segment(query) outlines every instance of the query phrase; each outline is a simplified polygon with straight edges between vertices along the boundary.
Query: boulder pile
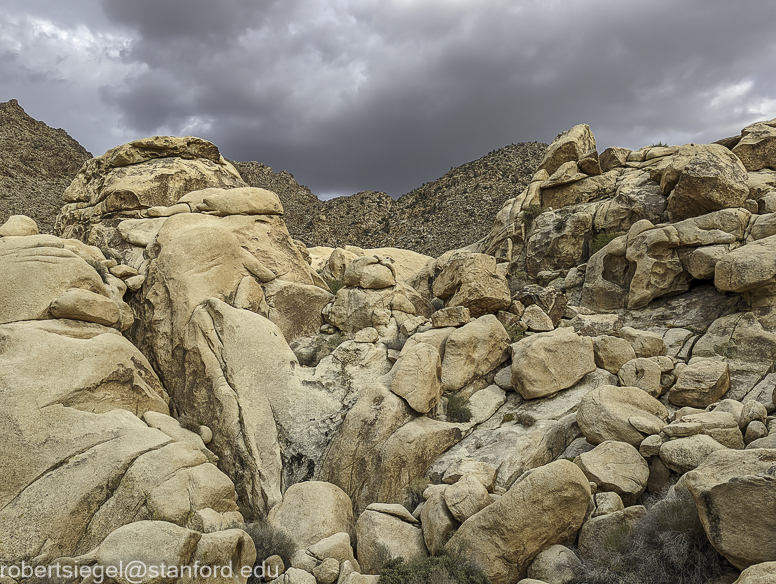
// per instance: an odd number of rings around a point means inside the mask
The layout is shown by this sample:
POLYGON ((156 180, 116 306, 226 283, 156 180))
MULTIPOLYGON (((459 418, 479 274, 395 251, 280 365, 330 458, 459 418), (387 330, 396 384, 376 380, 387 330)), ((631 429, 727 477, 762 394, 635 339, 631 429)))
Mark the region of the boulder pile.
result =
POLYGON ((230 567, 242 583, 260 566, 281 583, 373 583, 388 560, 422 561, 432 555, 464 556, 495 584, 572 582, 614 537, 626 537, 651 511, 644 498, 671 488, 672 497, 685 497, 706 538, 741 583, 775 574, 776 542, 776 401, 776 121, 749 126, 731 143, 607 150, 599 155, 589 126, 579 125, 555 139, 525 192, 502 207, 487 238, 435 258, 393 248, 308 248, 288 235, 279 198, 271 191, 247 186, 214 145, 198 138, 154 137, 120 146, 86 163, 67 191, 55 235, 40 235, 33 219, 14 215, 0 229, 0 393, 3 397, 0 565, 116 565, 136 559, 154 565, 230 567))

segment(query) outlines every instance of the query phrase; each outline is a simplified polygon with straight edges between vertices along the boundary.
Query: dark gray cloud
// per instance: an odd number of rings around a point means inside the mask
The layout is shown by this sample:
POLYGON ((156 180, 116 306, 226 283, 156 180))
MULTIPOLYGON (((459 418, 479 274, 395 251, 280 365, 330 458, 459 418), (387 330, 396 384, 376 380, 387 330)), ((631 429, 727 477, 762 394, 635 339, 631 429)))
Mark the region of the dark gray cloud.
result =
POLYGON ((346 194, 366 189, 385 190, 395 197, 495 148, 517 141, 548 141, 576 123, 590 123, 601 149, 615 144, 634 148, 656 141, 679 143, 709 141, 734 134, 753 120, 776 117, 776 38, 771 32, 776 6, 771 0, 653 0, 646 2, 531 0, 235 0, 3 0, 8 6, 0 17, 0 74, 4 78, 2 99, 17 97, 30 114, 67 130, 95 154, 124 141, 156 133, 193 134, 213 140, 229 158, 259 161, 290 172, 319 195, 346 194))

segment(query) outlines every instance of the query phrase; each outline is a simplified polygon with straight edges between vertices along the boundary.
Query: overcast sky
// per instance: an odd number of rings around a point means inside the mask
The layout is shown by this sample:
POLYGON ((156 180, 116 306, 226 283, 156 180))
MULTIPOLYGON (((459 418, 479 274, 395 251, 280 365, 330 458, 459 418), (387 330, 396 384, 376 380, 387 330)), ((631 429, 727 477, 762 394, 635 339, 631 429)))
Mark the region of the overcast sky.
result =
POLYGON ((600 151, 614 145, 635 148, 658 141, 674 144, 710 141, 738 133, 749 122, 776 117, 776 3, 772 0, 275 0, 0 0, 0 102, 16 97, 30 116, 65 130, 96 156, 115 145, 153 134, 197 135, 214 141, 228 159, 259 161, 290 173, 322 198, 365 190, 383 190, 396 197, 494 149, 521 141, 549 141, 578 122, 590 124, 600 151))

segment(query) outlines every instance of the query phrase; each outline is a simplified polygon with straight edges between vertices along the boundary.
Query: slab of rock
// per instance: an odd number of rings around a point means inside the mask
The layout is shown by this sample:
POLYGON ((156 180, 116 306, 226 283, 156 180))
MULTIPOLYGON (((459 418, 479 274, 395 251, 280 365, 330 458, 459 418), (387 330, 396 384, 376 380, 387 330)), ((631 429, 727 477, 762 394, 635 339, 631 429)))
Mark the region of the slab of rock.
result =
POLYGON ((776 581, 776 561, 770 561, 757 564, 749 567, 742 572, 734 584, 767 584, 776 581))
POLYGON ((658 398, 662 392, 661 380, 662 372, 660 367, 654 360, 643 358, 636 358, 624 364, 618 373, 618 377, 622 385, 627 386, 639 387, 653 397, 658 398))
POLYGON ((562 328, 552 332, 539 334, 522 340, 512 346, 513 355, 512 364, 512 386, 524 399, 530 399, 547 396, 572 386, 588 373, 596 369, 592 341, 591 337, 579 336, 569 328, 562 328))
POLYGON ((359 517, 356 523, 357 545, 357 554, 363 573, 374 574, 378 572, 382 566, 377 564, 381 561, 381 553, 387 553, 388 559, 401 557, 408 561, 428 556, 422 531, 418 522, 405 510, 406 516, 400 515, 399 508, 404 509, 401 505, 391 506, 397 508, 394 513, 385 513, 391 509, 381 510, 370 505, 359 517))
POLYGON ((425 543, 430 555, 437 555, 444 551, 444 547, 459 526, 458 522, 447 507, 444 495, 444 489, 434 489, 422 506, 420 519, 425 543))
POLYGON ((704 528, 713 546, 735 566, 742 570, 776 557, 776 541, 772 536, 776 522, 776 489, 774 483, 773 469, 776 464, 776 450, 754 449, 745 451, 723 450, 711 454, 698 468, 686 474, 682 480, 693 496, 704 528))
POLYGON ((286 532, 298 549, 305 549, 332 535, 344 532, 354 538, 355 532, 352 504, 347 494, 334 484, 318 481, 308 481, 295 484, 288 488, 281 503, 272 509, 268 518, 269 525, 286 532), (316 513, 310 513, 311 508, 315 509, 316 513))
POLYGON ((396 279, 391 260, 380 256, 364 256, 355 259, 346 267, 343 277, 344 284, 347 286, 358 287, 366 289, 379 289, 388 288, 396 285, 396 279))
POLYGON ((449 551, 462 550, 475 562, 482 567, 493 584, 505 584, 515 582, 526 575, 529 566, 538 553, 552 545, 573 540, 583 521, 591 500, 590 485, 581 470, 569 461, 559 460, 534 470, 527 477, 513 485, 502 497, 463 524, 447 544, 449 551))
POLYGON ((469 309, 462 306, 452 306, 434 312, 431 316, 432 328, 457 327, 462 326, 470 322, 471 318, 469 309))
POLYGON ((649 468, 647 463, 633 446, 623 442, 605 441, 589 452, 581 454, 575 461, 589 480, 597 485, 599 491, 610 491, 618 494, 626 506, 632 505, 645 490, 649 476, 649 468))
POLYGON ((742 293, 752 307, 772 306, 776 301, 776 264, 773 260, 776 249, 776 236, 772 235, 738 248, 726 254, 715 264, 714 279, 715 286, 720 290, 742 293))
POLYGON ((609 335, 601 335, 593 338, 594 348, 595 365, 617 375, 624 364, 636 358, 635 351, 629 342, 625 339, 609 335))
POLYGON ((405 352, 401 353, 390 374, 390 387, 393 392, 407 400, 408 404, 416 411, 424 414, 430 411, 439 401, 442 395, 442 383, 441 379, 442 367, 439 353, 434 346, 424 343, 418 343, 405 352))
POLYGON ((580 124, 573 127, 569 130, 558 135, 550 145, 544 158, 537 169, 537 171, 545 170, 550 176, 564 163, 573 161, 577 161, 589 152, 596 149, 595 139, 587 124, 580 124))
POLYGON ((663 443, 660 449, 660 458, 667 467, 673 471, 682 474, 694 469, 704 462, 710 454, 718 450, 724 450, 725 447, 709 436, 704 434, 697 434, 685 438, 681 438, 663 443))
POLYGON ((508 285, 504 276, 496 269, 496 258, 483 254, 464 253, 454 257, 442 270, 433 283, 433 295, 444 300, 447 306, 462 306, 469 309, 472 317, 477 318, 486 314, 508 309, 512 303, 508 285))
POLYGON ((631 327, 622 327, 618 333, 619 335, 630 343, 637 357, 642 358, 648 358, 656 356, 665 355, 666 352, 665 343, 661 336, 651 332, 639 330, 631 327))
POLYGON ((711 412, 706 412, 684 415, 681 422, 691 424, 701 424, 703 433, 710 436, 725 447, 736 449, 744 449, 744 440, 738 423, 734 415, 730 413, 716 410, 711 412))
POLYGON ((485 486, 488 492, 492 492, 495 485, 495 478, 497 469, 492 465, 469 458, 464 458, 451 465, 443 475, 442 480, 445 484, 453 484, 465 476, 470 476, 474 477, 485 486))
POLYGON ((730 373, 729 366, 725 361, 699 360, 684 368, 678 376, 676 382, 669 392, 668 398, 671 403, 678 406, 686 406, 703 408, 718 401, 730 388, 730 373))
POLYGON ((487 314, 477 319, 451 333, 447 338, 442 366, 441 380, 445 391, 456 391, 482 375, 491 371, 504 360, 509 343, 509 337, 503 326, 494 315, 487 314))
POLYGON ((545 332, 553 330, 554 328, 552 321, 548 315, 537 305, 530 305, 525 310, 521 320, 527 329, 534 332, 545 332))
POLYGON ((627 443, 637 448, 647 434, 639 430, 629 421, 633 417, 644 421, 638 425, 645 431, 651 423, 658 432, 667 422, 669 414, 665 406, 642 390, 634 387, 620 387, 605 385, 590 392, 582 398, 577 413, 577 423, 588 441, 593 444, 599 444, 607 440, 614 440, 627 443))
POLYGON ((604 515, 592 518, 586 521, 580 530, 578 544, 580 554, 583 558, 592 559, 611 553, 610 543, 612 536, 616 534, 618 539, 631 531, 633 527, 646 513, 646 508, 640 505, 630 507, 604 515))
POLYGON ((72 288, 61 295, 52 302, 50 308, 51 314, 56 318, 72 319, 95 323, 110 327, 120 325, 121 317, 119 306, 110 298, 81 288, 72 288))
POLYGON ((555 584, 567 584, 573 580, 576 574, 581 569, 581 563, 573 551, 564 546, 556 544, 539 553, 529 567, 527 572, 529 577, 539 581, 555 584))
POLYGON ((448 508, 457 521, 462 523, 489 505, 493 503, 486 488, 477 477, 471 475, 467 475, 460 480, 444 489, 444 498, 448 508))
POLYGON ((741 160, 747 171, 757 171, 764 168, 776 168, 776 119, 753 124, 742 129, 741 138, 732 151, 741 160))
POLYGON ((234 215, 283 215, 283 208, 278 197, 275 193, 265 189, 252 187, 239 187, 232 189, 209 189, 201 191, 204 195, 201 202, 196 207, 197 211, 219 216, 234 215))

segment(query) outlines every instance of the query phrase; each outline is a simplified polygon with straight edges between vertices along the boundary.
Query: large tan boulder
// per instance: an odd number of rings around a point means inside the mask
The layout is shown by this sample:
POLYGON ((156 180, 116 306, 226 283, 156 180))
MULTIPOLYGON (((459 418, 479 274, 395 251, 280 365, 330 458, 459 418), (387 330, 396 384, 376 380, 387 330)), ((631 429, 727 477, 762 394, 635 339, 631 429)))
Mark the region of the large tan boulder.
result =
POLYGON ((693 496, 704 528, 713 546, 735 566, 742 570, 756 564, 776 559, 776 541, 772 536, 776 527, 776 491, 774 487, 773 468, 776 463, 776 451, 766 449, 753 449, 744 451, 724 450, 712 453, 698 468, 686 474, 682 480, 693 496))
POLYGON ((596 146, 595 139, 587 124, 580 124, 573 127, 569 130, 558 135, 550 145, 543 160, 536 171, 545 170, 550 176, 563 164, 567 162, 577 161, 589 152, 595 150, 596 146))
POLYGON ((610 440, 625 442, 637 448, 647 435, 657 434, 667 422, 669 414, 665 406, 642 390, 635 387, 620 387, 605 385, 592 390, 582 398, 577 413, 577 422, 582 432, 590 443, 597 444, 610 440))
POLYGON ((624 364, 636 358, 635 351, 629 342, 625 339, 609 335, 602 335, 593 338, 594 350, 594 357, 596 366, 605 369, 613 374, 617 374, 624 364))
POLYGON ((734 583, 735 584, 768 584, 771 582, 776 581, 776 561, 769 562, 765 562, 751 566, 743 571, 734 583))
POLYGON ((686 406, 703 408, 718 401, 730 389, 730 375, 729 366, 725 361, 704 360, 692 362, 680 372, 676 381, 669 392, 668 398, 671 403, 678 406, 686 406))
POLYGON ((36 221, 35 220, 24 215, 11 215, 0 227, 0 237, 15 236, 25 236, 36 235, 39 233, 36 221))
POLYGON ((179 199, 179 202, 186 202, 193 210, 218 216, 237 215, 283 215, 283 209, 278 196, 274 193, 265 189, 252 187, 238 187, 228 189, 212 188, 191 192, 179 199))
POLYGON ((509 337, 503 326, 494 315, 485 315, 455 330, 447 337, 442 365, 441 380, 445 391, 454 391, 463 387, 477 378, 489 372, 502 363, 506 356, 506 352, 509 345, 509 337))
POLYGON ((512 385, 524 399, 532 399, 547 396, 572 386, 588 373, 596 369, 592 338, 584 336, 579 336, 571 328, 560 328, 553 332, 538 334, 520 341, 512 345, 512 385))
POLYGON ((418 343, 405 352, 403 351, 390 374, 390 387, 393 392, 404 398, 411 407, 416 411, 423 414, 428 413, 439 401, 442 395, 442 386, 441 377, 442 367, 439 353, 434 346, 424 343, 418 343))
POLYGON ((776 236, 770 236, 748 244, 732 251, 724 256, 716 263, 714 273, 714 284, 720 290, 741 293, 752 307, 773 306, 776 302, 776 236))
POLYGON ((408 561, 428 556, 421 527, 419 521, 400 505, 372 504, 360 515, 356 523, 357 543, 357 555, 363 571, 368 574, 377 574, 382 567, 381 561, 396 558, 403 558, 408 561))
POLYGON ((591 497, 590 485, 582 472, 575 464, 565 460, 560 460, 536 469, 525 478, 514 485, 498 500, 465 522, 447 544, 449 550, 462 550, 487 574, 493 584, 513 584, 525 576, 529 566, 538 553, 551 545, 573 541, 584 519, 591 497))
POLYGON ((333 535, 344 532, 350 535, 352 540, 355 536, 355 525, 350 498, 338 487, 330 483, 318 481, 307 481, 291 485, 284 494, 282 502, 272 509, 268 518, 269 525, 286 533, 292 540, 298 549, 305 549, 333 535))
POLYGON ((741 161, 748 171, 756 171, 766 168, 776 169, 776 120, 771 120, 756 123, 745 127, 741 133, 741 138, 732 151, 741 161))
POLYGON ((662 172, 661 187, 664 194, 668 195, 668 212, 672 220, 676 221, 705 214, 720 209, 741 207, 749 194, 746 169, 737 156, 721 145, 691 145, 682 146, 662 172))
POLYGON ((669 469, 680 474, 686 473, 698 467, 714 452, 725 449, 725 447, 711 437, 705 434, 696 434, 684 438, 680 438, 663 443, 660 447, 659 452, 660 458, 669 469))
POLYGON ((605 441, 590 451, 579 455, 575 461, 589 480, 597 485, 599 491, 617 492, 626 506, 633 505, 646 488, 649 477, 649 467, 636 448, 627 443, 614 441, 605 441))
POLYGON ((494 257, 483 254, 460 253, 453 256, 437 277, 433 285, 433 294, 445 301, 445 306, 462 306, 468 308, 473 318, 509 308, 511 301, 508 285, 505 278, 496 268, 496 261, 494 257))
POLYGON ((346 268, 343 275, 343 281, 346 286, 358 287, 368 289, 379 289, 393 287, 396 283, 396 279, 395 272, 392 266, 392 261, 388 258, 372 255, 370 256, 365 256, 354 259, 346 268))
POLYGON ((438 555, 444 551, 444 547, 460 525, 448 508, 444 495, 444 487, 431 489, 422 507, 420 518, 425 543, 430 555, 438 555))
POLYGON ((458 522, 462 523, 486 507, 494 502, 490 497, 487 489, 477 477, 469 475, 444 489, 443 493, 444 499, 450 512, 458 522))

